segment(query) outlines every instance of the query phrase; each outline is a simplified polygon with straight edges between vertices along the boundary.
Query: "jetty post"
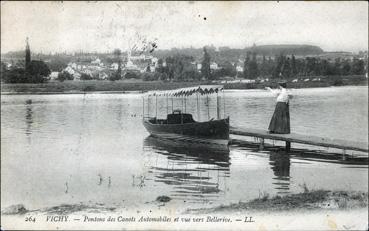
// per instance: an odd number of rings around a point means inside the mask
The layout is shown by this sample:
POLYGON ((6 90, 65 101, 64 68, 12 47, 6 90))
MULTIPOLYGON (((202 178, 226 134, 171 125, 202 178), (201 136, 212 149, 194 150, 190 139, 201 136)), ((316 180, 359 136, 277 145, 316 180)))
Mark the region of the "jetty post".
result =
POLYGON ((290 141, 286 141, 285 144, 285 149, 288 153, 290 151, 291 147, 291 142, 290 141))
POLYGON ((260 138, 259 150, 261 151, 265 149, 264 148, 265 143, 264 138, 260 138))
POLYGON ((346 159, 346 149, 343 149, 342 152, 342 160, 345 161, 346 159))

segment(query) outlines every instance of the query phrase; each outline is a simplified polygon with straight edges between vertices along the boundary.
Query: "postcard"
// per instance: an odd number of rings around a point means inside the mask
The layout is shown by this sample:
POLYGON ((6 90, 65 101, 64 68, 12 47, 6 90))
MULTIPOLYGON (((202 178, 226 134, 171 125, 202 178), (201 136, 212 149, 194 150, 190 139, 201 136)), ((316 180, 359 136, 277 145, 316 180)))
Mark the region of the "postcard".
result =
POLYGON ((363 1, 247 2, 219 1, 210 2, 132 1, 24 1, 20 2, 2 1, 1 6, 1 230, 302 230, 368 230, 368 3, 363 1))

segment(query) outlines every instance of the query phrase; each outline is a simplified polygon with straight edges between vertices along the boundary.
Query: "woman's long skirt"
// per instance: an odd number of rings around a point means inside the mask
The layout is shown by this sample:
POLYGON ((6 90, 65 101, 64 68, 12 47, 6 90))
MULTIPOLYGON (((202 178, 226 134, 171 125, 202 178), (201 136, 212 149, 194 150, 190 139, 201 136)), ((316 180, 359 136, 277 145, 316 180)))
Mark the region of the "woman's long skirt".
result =
POLYGON ((284 102, 277 102, 275 110, 269 125, 269 130, 271 133, 286 134, 290 133, 290 121, 289 108, 289 104, 284 102))

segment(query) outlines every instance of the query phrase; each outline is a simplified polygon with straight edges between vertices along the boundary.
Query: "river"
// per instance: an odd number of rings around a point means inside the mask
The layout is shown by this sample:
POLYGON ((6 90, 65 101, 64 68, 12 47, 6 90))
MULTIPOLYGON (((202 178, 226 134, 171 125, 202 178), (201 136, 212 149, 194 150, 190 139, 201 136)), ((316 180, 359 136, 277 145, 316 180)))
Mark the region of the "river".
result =
MULTIPOLYGON (((349 163, 310 156, 301 156, 298 152, 290 155, 277 151, 258 151, 254 147, 231 145, 229 153, 214 154, 210 151, 198 151, 185 145, 182 147, 150 137, 142 125, 142 94, 71 94, 49 95, 1 95, 1 207, 22 203, 28 210, 63 204, 86 203, 100 203, 106 205, 130 207, 139 207, 152 202, 159 196, 168 196, 172 198, 172 202, 186 208, 212 206, 254 199, 268 194, 273 195, 303 192, 304 188, 313 189, 368 191, 368 164, 349 163)), ((290 90, 294 96, 290 105, 291 122, 292 132, 364 142, 368 142, 368 87, 351 87, 296 89, 290 90)), ((221 115, 230 115, 231 125, 266 129, 274 109, 275 99, 268 92, 261 90, 225 90, 225 103, 221 101, 221 115)), ((201 111, 199 119, 195 110, 196 99, 190 98, 185 105, 178 99, 173 102, 174 109, 180 108, 194 114, 195 119, 204 120, 216 117, 215 98, 211 96, 209 113, 205 106, 205 98, 201 102, 201 111)), ((166 99, 158 99, 158 111, 154 110, 155 101, 150 101, 150 108, 145 107, 145 112, 162 118, 167 112, 166 99)))

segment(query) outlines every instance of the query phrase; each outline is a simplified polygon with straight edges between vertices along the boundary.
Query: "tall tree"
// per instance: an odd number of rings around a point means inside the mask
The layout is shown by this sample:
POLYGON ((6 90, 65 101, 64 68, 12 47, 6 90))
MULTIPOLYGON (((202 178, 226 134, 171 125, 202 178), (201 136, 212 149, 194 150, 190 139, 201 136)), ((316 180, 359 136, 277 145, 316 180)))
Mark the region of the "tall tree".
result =
POLYGON ((201 69, 202 76, 207 80, 211 79, 211 77, 210 62, 211 58, 205 47, 203 49, 203 59, 201 69))
POLYGON ((285 78, 290 78, 291 76, 291 71, 292 73, 291 67, 290 58, 288 57, 284 59, 283 62, 282 76, 285 78))
POLYGON ((115 60, 118 64, 118 68, 115 74, 116 75, 112 75, 111 80, 117 80, 121 79, 121 74, 122 72, 121 67, 122 63, 121 58, 121 50, 119 49, 115 49, 113 52, 115 59, 115 60))
POLYGON ((26 49, 25 53, 26 51, 25 58, 25 66, 27 70, 31 61, 31 55, 29 43, 28 36, 26 39, 26 49))
POLYGON ((275 56, 275 63, 273 73, 273 78, 278 78, 280 77, 282 73, 280 72, 282 72, 283 64, 283 60, 284 58, 282 54, 278 55, 280 56, 275 56))
POLYGON ((334 64, 334 71, 335 75, 339 75, 343 74, 341 72, 341 60, 340 58, 336 58, 334 64))
POLYGON ((256 79, 258 75, 258 69, 256 57, 256 53, 254 51, 252 54, 252 59, 250 63, 249 64, 249 77, 252 79, 256 79))
POLYGON ((351 71, 351 67, 349 61, 346 59, 345 59, 342 66, 341 74, 344 75, 349 75, 351 71))
POLYGON ((296 60, 294 55, 292 55, 291 59, 291 63, 292 75, 295 76, 298 74, 296 64, 296 60))
POLYGON ((351 74, 358 75, 363 75, 365 72, 365 65, 364 61, 356 58, 353 59, 353 60, 351 72, 353 73, 351 74))
POLYGON ((165 69, 164 71, 163 60, 164 59, 159 58, 161 59, 158 59, 156 71, 160 73, 164 73, 165 69))
POLYGON ((244 63, 244 78, 247 79, 249 78, 249 70, 250 56, 250 52, 248 52, 247 51, 246 56, 244 63))
POLYGON ((262 64, 261 62, 260 69, 260 75, 264 77, 267 76, 268 72, 268 63, 267 63, 265 55, 263 55, 262 64))

